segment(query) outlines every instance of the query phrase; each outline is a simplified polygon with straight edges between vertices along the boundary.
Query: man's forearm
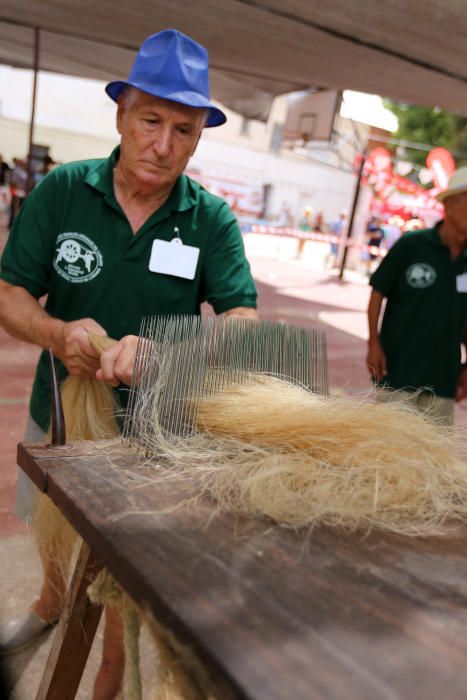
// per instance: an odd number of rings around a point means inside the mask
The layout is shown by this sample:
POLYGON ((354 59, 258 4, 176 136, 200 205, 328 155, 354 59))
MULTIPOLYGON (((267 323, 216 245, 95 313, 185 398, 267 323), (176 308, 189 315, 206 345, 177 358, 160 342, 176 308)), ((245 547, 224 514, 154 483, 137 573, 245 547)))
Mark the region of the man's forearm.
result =
POLYGON ((53 318, 46 312, 35 298, 23 287, 11 285, 0 279, 0 325, 12 336, 18 339, 35 344, 43 348, 56 348, 60 343, 61 334, 64 326, 64 322, 53 318))
POLYGON ((466 363, 467 365, 467 324, 465 324, 464 327, 463 337, 462 344, 462 348, 463 354, 462 358, 464 366, 466 363))
POLYGON ((368 318, 369 342, 375 341, 379 337, 378 331, 379 321, 383 299, 383 296, 377 291, 373 290, 370 297, 367 314, 368 318))

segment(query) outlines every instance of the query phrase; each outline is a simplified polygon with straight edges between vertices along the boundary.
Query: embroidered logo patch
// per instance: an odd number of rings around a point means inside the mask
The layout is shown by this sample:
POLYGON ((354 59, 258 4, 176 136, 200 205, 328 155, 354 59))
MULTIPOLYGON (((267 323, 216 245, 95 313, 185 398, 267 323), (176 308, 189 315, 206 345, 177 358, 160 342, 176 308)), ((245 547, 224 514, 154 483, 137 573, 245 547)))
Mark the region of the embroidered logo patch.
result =
POLYGON ((88 237, 83 234, 75 232, 68 232, 58 235, 56 243, 56 254, 54 258, 53 265, 56 272, 63 278, 72 283, 82 283, 90 281, 96 277, 101 271, 103 264, 103 256, 94 242, 88 237))
POLYGON ((437 274, 435 270, 431 265, 424 263, 415 263, 408 268, 406 272, 406 278, 409 285, 415 288, 426 288, 430 286, 435 282, 437 274))

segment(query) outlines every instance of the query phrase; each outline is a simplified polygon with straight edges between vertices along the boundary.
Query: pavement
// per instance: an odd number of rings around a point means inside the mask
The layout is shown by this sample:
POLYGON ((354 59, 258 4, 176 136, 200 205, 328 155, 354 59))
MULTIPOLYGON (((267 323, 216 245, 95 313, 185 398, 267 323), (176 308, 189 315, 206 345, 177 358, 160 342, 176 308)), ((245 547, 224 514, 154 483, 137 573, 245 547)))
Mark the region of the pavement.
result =
MULTIPOLYGON (((346 270, 344 280, 338 280, 337 271, 325 268, 328 244, 308 241, 300 257, 296 259, 297 243, 294 239, 246 233, 245 244, 259 292, 259 311, 263 318, 325 329, 327 337, 330 387, 353 394, 368 394, 372 390, 365 365, 366 343, 366 307, 369 295, 368 278, 363 272, 346 270)), ((16 477, 16 445, 21 440, 27 414, 27 403, 38 353, 34 347, 12 339, 0 329, 0 436, 2 448, 0 452, 0 596, 0 622, 22 613, 37 594, 40 582, 40 569, 32 539, 25 525, 12 515, 16 477)), ((16 700, 31 700, 35 695, 51 642, 51 635, 45 644, 20 654, 8 665, 10 697, 16 700)), ((77 696, 78 700, 90 699, 93 679, 98 667, 102 632, 100 628, 77 696)), ((457 425, 467 425, 466 410, 462 407, 456 407, 456 421, 457 425)), ((0 227, 0 251, 6 239, 6 231, 0 227)), ((145 666, 148 673, 152 667, 149 661, 145 666)))

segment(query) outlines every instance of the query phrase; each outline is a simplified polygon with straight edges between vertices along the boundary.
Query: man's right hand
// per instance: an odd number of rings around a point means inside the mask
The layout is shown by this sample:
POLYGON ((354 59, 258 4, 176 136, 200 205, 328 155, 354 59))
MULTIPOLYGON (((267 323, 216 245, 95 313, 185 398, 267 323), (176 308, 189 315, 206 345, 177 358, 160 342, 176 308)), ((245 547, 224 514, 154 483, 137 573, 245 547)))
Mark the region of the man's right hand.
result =
POLYGON ((367 366, 371 377, 377 381, 382 381, 387 375, 387 368, 386 357, 379 340, 379 337, 369 341, 368 346, 367 361, 367 366))
POLYGON ((86 318, 75 321, 61 324, 54 336, 54 341, 52 347, 53 354, 63 362, 67 369, 70 375, 89 377, 94 377, 97 370, 100 366, 99 355, 89 342, 88 333, 107 336, 107 334, 104 328, 91 318, 86 318))

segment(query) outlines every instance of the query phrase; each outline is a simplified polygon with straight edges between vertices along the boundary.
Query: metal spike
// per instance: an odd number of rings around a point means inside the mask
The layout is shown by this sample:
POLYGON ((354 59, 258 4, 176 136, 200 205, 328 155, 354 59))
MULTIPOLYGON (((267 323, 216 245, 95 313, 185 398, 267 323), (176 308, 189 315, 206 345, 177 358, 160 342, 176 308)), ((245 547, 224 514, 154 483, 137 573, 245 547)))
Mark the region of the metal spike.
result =
POLYGON ((328 395, 326 339, 323 331, 267 321, 253 322, 243 319, 205 318, 188 316, 143 319, 140 335, 142 339, 138 345, 134 376, 130 392, 129 406, 124 428, 124 436, 149 450, 155 439, 155 421, 166 435, 188 435, 196 430, 197 416, 200 399, 224 388, 229 384, 247 382, 251 374, 264 373, 280 377, 316 393, 328 395))
POLYGON ((66 443, 66 431, 64 415, 59 385, 58 382, 55 367, 54 357, 51 349, 48 350, 51 382, 52 405, 51 403, 51 446, 64 446, 66 443))

